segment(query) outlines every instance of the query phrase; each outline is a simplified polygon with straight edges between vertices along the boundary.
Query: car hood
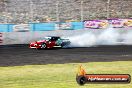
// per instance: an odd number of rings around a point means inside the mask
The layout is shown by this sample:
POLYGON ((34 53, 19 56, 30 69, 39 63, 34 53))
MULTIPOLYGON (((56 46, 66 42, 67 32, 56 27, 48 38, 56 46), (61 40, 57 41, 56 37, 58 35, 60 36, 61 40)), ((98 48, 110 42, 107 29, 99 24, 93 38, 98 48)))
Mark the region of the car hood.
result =
POLYGON ((33 44, 45 42, 48 40, 40 40, 38 41, 32 42, 29 44, 33 44))

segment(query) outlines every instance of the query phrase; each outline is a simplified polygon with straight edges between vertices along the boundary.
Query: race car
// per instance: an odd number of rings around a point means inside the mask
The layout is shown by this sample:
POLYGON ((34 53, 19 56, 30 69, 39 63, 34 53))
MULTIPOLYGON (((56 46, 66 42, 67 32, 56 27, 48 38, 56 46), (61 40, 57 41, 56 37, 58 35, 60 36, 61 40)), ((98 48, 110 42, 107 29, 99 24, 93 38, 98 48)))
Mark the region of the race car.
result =
POLYGON ((49 37, 44 37, 44 38, 38 41, 32 42, 30 43, 29 48, 43 49, 45 49, 57 47, 65 48, 69 46, 67 45, 70 45, 70 43, 69 39, 62 38, 58 36, 47 36, 49 37))

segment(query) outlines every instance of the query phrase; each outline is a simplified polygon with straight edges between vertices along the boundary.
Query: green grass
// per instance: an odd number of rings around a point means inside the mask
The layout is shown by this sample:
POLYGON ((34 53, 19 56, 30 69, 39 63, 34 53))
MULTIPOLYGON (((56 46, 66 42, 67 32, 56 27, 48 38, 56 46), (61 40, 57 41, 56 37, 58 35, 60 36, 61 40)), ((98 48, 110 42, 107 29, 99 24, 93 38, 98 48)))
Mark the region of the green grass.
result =
MULTIPOLYGON (((0 88, 132 88, 132 84, 131 83, 129 84, 87 84, 83 86, 80 86, 76 83, 75 78, 78 66, 82 63, 72 63, 70 64, 58 64, 40 65, 30 65, 22 66, 4 67, 0 67, 0 88)), ((132 61, 120 61, 118 62, 96 62, 84 63, 82 64, 84 68, 85 68, 87 73, 92 74, 128 74, 132 75, 132 61)))

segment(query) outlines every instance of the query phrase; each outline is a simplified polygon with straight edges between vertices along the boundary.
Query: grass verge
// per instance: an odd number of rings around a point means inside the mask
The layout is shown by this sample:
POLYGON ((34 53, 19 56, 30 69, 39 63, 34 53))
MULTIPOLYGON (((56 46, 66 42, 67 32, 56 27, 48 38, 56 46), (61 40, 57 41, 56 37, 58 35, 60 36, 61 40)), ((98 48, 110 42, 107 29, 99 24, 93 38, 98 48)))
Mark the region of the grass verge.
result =
MULTIPOLYGON (((132 88, 132 84, 131 83, 129 84, 87 84, 83 86, 80 86, 76 83, 75 78, 77 70, 78 65, 79 65, 82 63, 72 63, 70 64, 58 64, 40 65, 30 65, 20 66, 4 67, 0 67, 0 88, 132 88)), ((86 72, 90 74, 128 74, 132 75, 132 61, 117 61, 115 62, 96 62, 84 63, 82 64, 85 69, 86 69, 86 72)))

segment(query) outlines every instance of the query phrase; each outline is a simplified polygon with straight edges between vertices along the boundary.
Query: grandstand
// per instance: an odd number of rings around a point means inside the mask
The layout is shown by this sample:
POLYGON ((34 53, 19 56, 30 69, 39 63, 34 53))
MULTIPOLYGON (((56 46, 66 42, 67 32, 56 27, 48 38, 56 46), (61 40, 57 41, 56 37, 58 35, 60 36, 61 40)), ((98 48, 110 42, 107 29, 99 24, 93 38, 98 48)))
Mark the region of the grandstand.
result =
POLYGON ((0 0, 0 23, 21 23, 38 22, 42 22, 61 21, 78 21, 92 19, 97 19, 116 18, 128 18, 132 17, 132 0, 0 0))

